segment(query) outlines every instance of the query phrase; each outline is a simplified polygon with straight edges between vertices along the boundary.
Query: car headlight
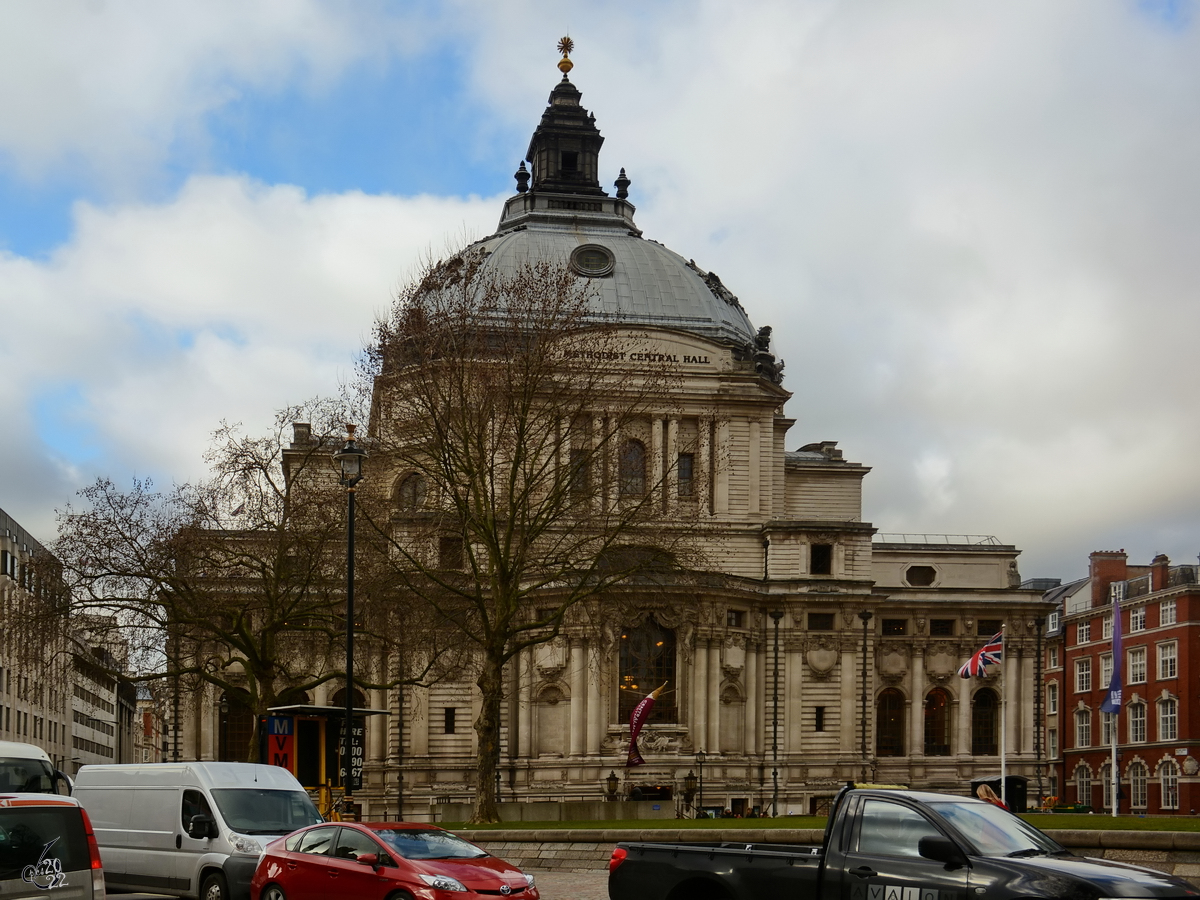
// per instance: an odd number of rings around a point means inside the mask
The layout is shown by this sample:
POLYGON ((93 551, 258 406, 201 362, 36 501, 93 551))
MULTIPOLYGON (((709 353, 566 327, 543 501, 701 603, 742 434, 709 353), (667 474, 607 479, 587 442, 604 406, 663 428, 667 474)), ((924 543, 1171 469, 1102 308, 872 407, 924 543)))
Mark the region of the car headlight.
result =
POLYGON ((251 837, 234 833, 230 833, 229 837, 231 843, 236 852, 240 854, 260 856, 263 852, 263 847, 259 841, 251 837))
POLYGON ((527 887, 531 887, 534 885, 535 879, 534 875, 525 873, 522 873, 527 881, 527 887))
POLYGON ((466 892, 467 890, 463 884, 450 876, 442 875, 420 874, 419 877, 433 888, 446 891, 466 892))

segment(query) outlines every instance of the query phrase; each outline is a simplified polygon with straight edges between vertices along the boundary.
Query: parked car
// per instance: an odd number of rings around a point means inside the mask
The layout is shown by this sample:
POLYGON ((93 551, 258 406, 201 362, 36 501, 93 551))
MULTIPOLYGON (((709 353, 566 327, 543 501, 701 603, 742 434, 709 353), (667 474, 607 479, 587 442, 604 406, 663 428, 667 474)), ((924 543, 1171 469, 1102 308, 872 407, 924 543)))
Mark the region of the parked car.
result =
POLYGON ((97 838, 104 854, 109 887, 125 891, 143 891, 212 900, 246 900, 264 844, 304 826, 323 821, 308 795, 290 772, 277 766, 223 762, 174 763, 83 766, 75 783, 75 795, 94 821, 97 838))
POLYGON ((1012 813, 974 798, 920 791, 846 788, 835 798, 821 846, 734 842, 693 844, 682 843, 620 842, 610 860, 609 896, 623 900, 662 900, 680 898, 711 900, 757 900, 776 897, 794 897, 809 900, 915 900, 984 897, 988 900, 1094 900, 1098 898, 1197 898, 1200 891, 1182 878, 1116 861, 1079 857, 1012 813))
POLYGON ((21 742, 0 741, 0 793, 9 792, 63 794, 68 796, 71 792, 71 780, 66 774, 54 768, 51 759, 43 749, 33 744, 21 742))
POLYGON ((88 816, 75 799, 38 793, 0 794, 0 896, 8 900, 67 897, 89 900, 105 900, 105 882, 98 845, 88 816))
POLYGON ((342 823, 311 826, 268 845, 255 873, 251 888, 251 900, 333 900, 337 898, 372 900, 441 900, 448 897, 483 894, 522 900, 539 900, 534 877, 446 830, 433 825, 397 822, 342 823))

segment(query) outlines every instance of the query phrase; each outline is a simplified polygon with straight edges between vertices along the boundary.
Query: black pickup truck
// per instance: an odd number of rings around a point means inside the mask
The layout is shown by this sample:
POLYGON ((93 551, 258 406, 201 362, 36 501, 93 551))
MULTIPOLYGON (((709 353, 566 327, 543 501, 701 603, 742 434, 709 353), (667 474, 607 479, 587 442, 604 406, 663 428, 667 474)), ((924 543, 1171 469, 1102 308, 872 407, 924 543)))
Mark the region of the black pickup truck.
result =
POLYGON ((625 842, 616 845, 610 862, 609 897, 613 900, 884 900, 1095 900, 1099 898, 1197 898, 1200 890, 1183 879, 1133 865, 1076 856, 1030 824, 1000 808, 972 798, 936 793, 846 786, 834 800, 821 846, 757 843, 671 843, 625 842))

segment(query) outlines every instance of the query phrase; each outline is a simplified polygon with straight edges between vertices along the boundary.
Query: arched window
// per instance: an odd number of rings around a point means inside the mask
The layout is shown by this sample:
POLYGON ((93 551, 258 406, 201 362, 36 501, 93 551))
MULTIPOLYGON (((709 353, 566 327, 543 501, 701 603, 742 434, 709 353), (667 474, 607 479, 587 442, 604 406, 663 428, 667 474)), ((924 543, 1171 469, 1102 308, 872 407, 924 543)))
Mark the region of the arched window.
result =
POLYGON ((877 702, 877 738, 876 755, 882 757, 905 756, 904 741, 904 718, 905 698, 899 690, 890 687, 881 693, 877 702))
POLYGON ((998 699, 996 693, 988 687, 976 692, 972 702, 972 754, 976 756, 998 756, 998 699))
POLYGON ((1128 767, 1128 773, 1131 789, 1131 809, 1146 809, 1148 804, 1148 768, 1142 761, 1135 761, 1128 767))
POLYGON ((419 473, 411 473, 401 480, 395 491, 395 500, 400 508, 406 510, 414 510, 422 508, 425 503, 426 488, 425 479, 419 473))
MULTIPOLYGON (((619 659, 619 697, 618 712, 620 724, 627 725, 634 708, 652 691, 665 683, 668 687, 658 698, 647 722, 677 722, 676 640, 674 631, 658 624, 651 616, 642 625, 622 630, 619 659)), ((693 723, 693 727, 699 727, 699 723, 693 723)))
POLYGON ((245 762, 257 759, 257 751, 252 751, 251 744, 254 734, 255 714, 248 704, 249 696, 241 690, 222 693, 218 702, 219 719, 218 728, 218 754, 221 761, 245 762))
POLYGON ((627 440, 621 447, 619 458, 619 493, 621 497, 642 497, 646 491, 646 451, 644 445, 638 440, 627 440))
POLYGON ((1076 804, 1092 806, 1092 774, 1090 769, 1086 766, 1081 766, 1075 771, 1076 804))
POLYGON ((1179 765, 1173 760, 1165 760, 1158 765, 1158 773, 1161 783, 1161 798, 1160 809, 1179 809, 1179 765))
POLYGON ((951 755, 950 744, 950 697, 944 689, 935 688, 926 696, 924 710, 924 753, 928 756, 947 756, 951 755))

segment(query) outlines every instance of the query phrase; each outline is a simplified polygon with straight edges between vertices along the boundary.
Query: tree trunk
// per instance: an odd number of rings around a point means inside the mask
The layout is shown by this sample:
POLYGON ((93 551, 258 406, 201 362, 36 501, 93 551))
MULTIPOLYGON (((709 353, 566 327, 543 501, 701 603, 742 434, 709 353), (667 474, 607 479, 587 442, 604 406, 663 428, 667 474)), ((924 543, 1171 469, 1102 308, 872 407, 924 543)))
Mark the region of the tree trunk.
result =
POLYGON ((499 822, 496 792, 496 776, 498 769, 500 752, 501 708, 503 689, 502 672, 503 666, 497 657, 489 653, 484 656, 482 670, 476 682, 482 693, 481 711, 474 725, 478 740, 476 799, 473 814, 468 824, 487 824, 499 822))

